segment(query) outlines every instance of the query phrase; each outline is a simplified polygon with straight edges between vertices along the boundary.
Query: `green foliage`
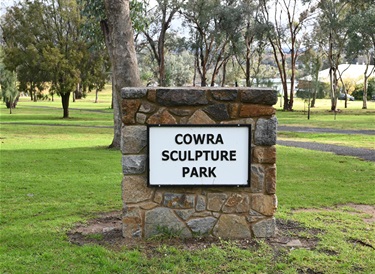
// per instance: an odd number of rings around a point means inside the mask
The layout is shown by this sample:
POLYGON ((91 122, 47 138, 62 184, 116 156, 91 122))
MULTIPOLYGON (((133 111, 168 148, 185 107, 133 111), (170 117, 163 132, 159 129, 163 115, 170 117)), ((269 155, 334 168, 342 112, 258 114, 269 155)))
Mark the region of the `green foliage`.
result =
POLYGON ((9 108, 11 114, 11 109, 16 107, 17 102, 19 94, 16 83, 17 79, 16 74, 13 70, 13 72, 6 69, 2 61, 3 61, 3 54, 1 50, 0 55, 0 85, 1 91, 0 96, 6 104, 7 108, 9 108))
MULTIPOLYGON (((371 78, 368 80, 367 95, 367 99, 370 100, 375 93, 375 78, 371 78)), ((355 97, 356 100, 363 100, 363 84, 358 84, 355 89, 352 93, 351 95, 355 97)))

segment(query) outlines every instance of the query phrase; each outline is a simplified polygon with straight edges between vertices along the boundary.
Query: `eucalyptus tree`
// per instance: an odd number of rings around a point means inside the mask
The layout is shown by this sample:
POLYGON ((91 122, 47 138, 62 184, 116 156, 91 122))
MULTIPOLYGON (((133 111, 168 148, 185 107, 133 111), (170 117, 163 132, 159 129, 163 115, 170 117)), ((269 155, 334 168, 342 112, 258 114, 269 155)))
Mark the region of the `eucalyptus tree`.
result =
POLYGON ((351 15, 348 19, 350 23, 349 28, 348 42, 346 46, 346 51, 349 58, 353 58, 359 55, 365 56, 366 67, 363 77, 364 81, 363 88, 363 104, 362 108, 367 110, 367 95, 368 81, 371 76, 375 76, 374 74, 375 66, 370 67, 371 62, 374 66, 375 64, 375 6, 368 1, 363 1, 360 6, 358 2, 351 7, 352 11, 351 15))
POLYGON ((157 63, 158 67, 158 80, 159 86, 166 86, 167 82, 166 79, 165 56, 165 47, 167 36, 167 32, 171 27, 172 21, 178 13, 182 5, 185 0, 156 0, 155 5, 151 6, 148 2, 147 5, 147 9, 148 10, 144 9, 144 17, 147 18, 145 23, 145 27, 142 31, 148 43, 149 48, 155 59, 157 63))
POLYGON ((236 0, 229 0, 225 1, 215 0, 195 0, 193 1, 187 1, 184 6, 182 13, 191 32, 191 42, 195 57, 195 66, 201 79, 201 86, 206 86, 209 70, 211 74, 211 86, 215 85, 215 79, 218 74, 220 69, 226 64, 233 54, 233 49, 232 44, 237 42, 240 36, 241 21, 241 9, 236 0))
POLYGON ((350 11, 350 0, 320 0, 318 4, 319 12, 318 21, 315 27, 315 31, 319 37, 321 42, 324 46, 322 47, 325 53, 325 56, 328 61, 329 67, 330 90, 331 104, 331 111, 337 111, 337 100, 339 92, 339 81, 340 77, 338 69, 339 64, 345 59, 345 48, 348 40, 349 28, 348 16, 350 11))
POLYGON ((293 0, 275 0, 273 1, 261 0, 262 4, 262 9, 265 22, 269 24, 268 39, 273 50, 274 58, 278 68, 281 80, 284 97, 284 110, 293 110, 294 92, 294 84, 296 77, 296 63, 299 55, 302 49, 303 33, 306 29, 307 25, 312 18, 316 7, 310 2, 305 5, 301 5, 301 1, 293 0), (290 80, 290 88, 288 88, 288 80, 290 80), (288 63, 288 57, 290 60, 290 66, 288 63))

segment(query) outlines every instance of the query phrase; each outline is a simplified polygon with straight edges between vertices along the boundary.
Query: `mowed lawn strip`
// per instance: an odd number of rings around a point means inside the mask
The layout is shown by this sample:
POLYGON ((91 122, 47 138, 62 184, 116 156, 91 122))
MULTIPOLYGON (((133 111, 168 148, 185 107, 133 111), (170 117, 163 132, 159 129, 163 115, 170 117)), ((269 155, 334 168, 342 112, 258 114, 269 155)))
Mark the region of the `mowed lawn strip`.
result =
MULTIPOLYGON (((194 250, 190 250, 162 243, 155 250, 148 250, 146 245, 130 249, 125 246, 120 250, 115 251, 98 245, 79 246, 69 243, 67 232, 78 222, 84 222, 103 212, 122 209, 121 190, 121 152, 107 149, 112 139, 112 130, 108 128, 96 128, 60 126, 8 125, 1 124, 1 152, 0 163, 1 173, 0 270, 5 273, 228 273, 298 273, 311 271, 327 273, 370 273, 375 267, 373 249, 359 242, 374 246, 374 225, 363 222, 364 215, 349 207, 336 209, 337 205, 355 203, 375 205, 374 196, 374 164, 349 157, 340 156, 301 149, 278 146, 277 158, 278 178, 277 193, 279 201, 278 218, 296 221, 309 228, 317 229, 317 234, 299 233, 298 237, 318 237, 319 243, 315 249, 281 249, 276 252, 260 239, 256 247, 241 248, 233 241, 224 241, 194 250), (319 211, 293 212, 301 208, 314 208, 319 211)), ((112 117, 102 112, 104 122, 98 117, 95 125, 110 124, 112 117)), ((13 114, 8 116, 6 109, 1 109, 1 123, 6 115, 8 122, 13 122, 13 114)), ((42 116, 35 118, 30 111, 30 120, 36 123, 46 123, 42 116)), ((60 118, 55 117, 50 123, 58 122, 60 118)), ((35 108, 36 116, 42 110, 35 108)), ((85 117, 79 123, 85 125, 85 117)))

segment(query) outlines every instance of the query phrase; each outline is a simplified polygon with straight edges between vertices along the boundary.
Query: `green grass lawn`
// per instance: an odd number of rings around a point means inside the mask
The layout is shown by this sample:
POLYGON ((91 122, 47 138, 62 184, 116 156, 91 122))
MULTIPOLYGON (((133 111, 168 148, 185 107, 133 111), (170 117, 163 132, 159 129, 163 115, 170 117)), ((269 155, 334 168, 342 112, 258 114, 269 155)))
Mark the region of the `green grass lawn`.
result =
MULTIPOLYGON (((0 162, 1 174, 0 197, 1 210, 0 227, 0 273, 7 273, 373 273, 375 266, 374 248, 375 242, 375 224, 362 221, 367 216, 350 207, 349 203, 375 205, 375 164, 354 158, 295 148, 277 147, 277 159, 278 181, 277 192, 279 203, 277 218, 294 221, 317 232, 312 235, 309 230, 298 232, 298 238, 317 238, 319 244, 314 248, 279 249, 276 253, 265 241, 259 240, 257 246, 239 247, 235 241, 224 241, 194 250, 190 250, 162 242, 152 251, 143 246, 115 250, 94 244, 79 246, 69 242, 67 232, 78 222, 84 222, 94 217, 100 212, 121 210, 121 152, 105 148, 112 142, 112 116, 109 107, 110 100, 97 104, 93 103, 92 95, 71 105, 71 119, 63 120, 61 107, 55 102, 41 102, 35 103, 21 100, 11 116, 3 104, 0 109, 0 162), (316 209, 308 211, 294 211, 301 208, 316 209)), ((282 113, 280 120, 286 120, 288 113, 282 113)), ((304 124, 304 120, 299 121, 291 114, 296 123, 304 124)), ((349 118, 352 122, 353 116, 362 116, 355 112, 349 118)))

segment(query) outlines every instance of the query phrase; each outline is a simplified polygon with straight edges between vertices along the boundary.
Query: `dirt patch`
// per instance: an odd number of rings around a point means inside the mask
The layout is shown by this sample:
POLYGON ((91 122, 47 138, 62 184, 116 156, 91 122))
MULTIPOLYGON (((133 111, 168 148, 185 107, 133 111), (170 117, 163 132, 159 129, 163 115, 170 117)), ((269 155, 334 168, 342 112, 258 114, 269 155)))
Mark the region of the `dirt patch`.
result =
MULTIPOLYGON (((95 244, 101 245, 113 250, 132 249, 136 248, 144 251, 147 256, 155 256, 156 250, 161 245, 166 244, 170 246, 177 246, 182 249, 191 251, 204 249, 213 245, 220 246, 226 242, 214 237, 197 237, 184 239, 176 238, 170 238, 158 237, 154 239, 140 240, 125 239, 122 237, 121 218, 121 211, 113 211, 115 212, 104 213, 94 219, 90 220, 86 223, 82 223, 78 224, 68 233, 69 241, 74 244, 80 245, 95 244)), ((314 249, 318 241, 317 235, 322 231, 315 229, 309 229, 296 222, 288 220, 276 220, 277 230, 275 237, 264 240, 275 250, 275 257, 279 253, 281 249, 292 249, 299 248, 314 249)), ((256 249, 259 245, 258 240, 252 239, 243 239, 230 242, 242 249, 256 249)))
POLYGON ((374 223, 375 221, 375 206, 358 204, 350 203, 347 204, 343 205, 338 205, 335 210, 335 208, 330 208, 310 209, 299 209, 292 212, 296 212, 294 213, 303 212, 325 212, 330 211, 332 212, 337 210, 338 209, 343 210, 343 209, 348 207, 354 209, 354 211, 344 211, 350 214, 366 214, 366 217, 363 218, 364 223, 374 223))

